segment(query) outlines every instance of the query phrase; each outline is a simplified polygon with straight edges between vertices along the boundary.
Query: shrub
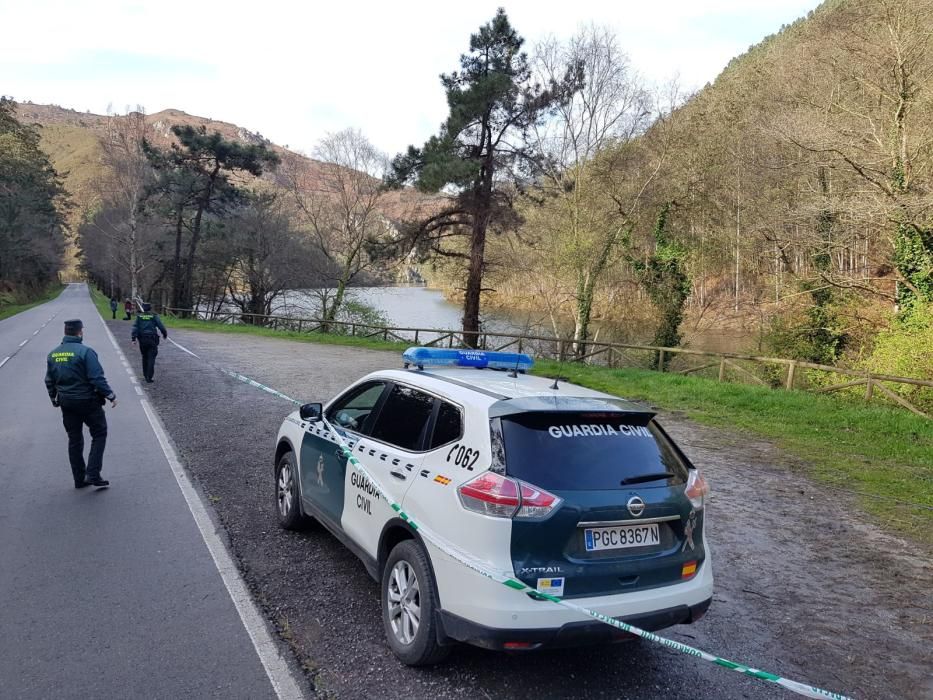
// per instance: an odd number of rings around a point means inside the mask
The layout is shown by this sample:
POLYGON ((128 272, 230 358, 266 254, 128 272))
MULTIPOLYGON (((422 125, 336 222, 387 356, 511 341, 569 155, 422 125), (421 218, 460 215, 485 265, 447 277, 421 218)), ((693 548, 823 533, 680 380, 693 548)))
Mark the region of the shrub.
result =
MULTIPOLYGON (((933 380, 933 305, 916 302, 910 309, 895 320, 889 328, 880 332, 875 341, 873 352, 863 364, 863 368, 876 373, 933 380)), ((933 409, 933 389, 899 384, 887 386, 906 399, 925 409, 933 409)))

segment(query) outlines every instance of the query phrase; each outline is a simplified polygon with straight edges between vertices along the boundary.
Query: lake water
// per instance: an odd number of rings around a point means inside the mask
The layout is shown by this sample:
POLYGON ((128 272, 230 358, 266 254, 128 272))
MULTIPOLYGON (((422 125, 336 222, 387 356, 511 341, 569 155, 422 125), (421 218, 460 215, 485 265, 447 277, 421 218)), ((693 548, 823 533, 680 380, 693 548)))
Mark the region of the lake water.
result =
MULTIPOLYGON (((387 287, 361 287, 348 290, 350 297, 377 310, 387 319, 389 326, 457 330, 461 328, 462 311, 460 307, 447 301, 440 290, 413 286, 391 286, 387 287)), ((553 337, 553 329, 545 312, 514 311, 482 314, 482 328, 488 332, 513 333, 553 337)), ((706 329, 701 331, 684 331, 685 342, 692 348, 714 351, 740 351, 753 349, 754 339, 747 331, 717 330, 706 329)), ((316 298, 307 292, 296 291, 288 295, 276 312, 294 316, 319 317, 316 298)), ((649 345, 654 331, 650 328, 627 329, 623 337, 629 342, 649 345)), ((563 331, 568 334, 572 331, 568 322, 563 331)), ((431 337, 420 335, 425 341, 431 337)))

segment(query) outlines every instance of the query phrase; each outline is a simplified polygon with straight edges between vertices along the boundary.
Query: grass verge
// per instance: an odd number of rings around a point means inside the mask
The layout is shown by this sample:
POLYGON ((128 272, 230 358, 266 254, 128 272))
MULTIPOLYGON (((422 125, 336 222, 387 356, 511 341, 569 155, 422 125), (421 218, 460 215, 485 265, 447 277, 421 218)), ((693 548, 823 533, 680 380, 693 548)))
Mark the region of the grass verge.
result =
POLYGON ((22 312, 38 305, 45 303, 54 299, 61 293, 65 286, 62 284, 54 284, 49 287, 41 296, 25 303, 0 305, 0 320, 2 320, 22 312))
MULTIPOLYGON (((797 459, 798 467, 819 481, 862 495, 858 496, 860 506, 889 528, 933 545, 933 423, 903 410, 846 398, 715 381, 710 379, 634 369, 615 369, 537 360, 534 374, 565 377, 568 381, 619 396, 645 401, 662 409, 676 411, 701 424, 725 428, 733 432, 747 432, 767 439, 797 459)), ((231 325, 188 319, 164 319, 169 328, 284 338, 305 342, 343 345, 369 349, 401 351, 407 344, 364 338, 312 333, 287 332, 242 325, 231 325)), ((105 318, 110 318, 108 299, 94 290, 95 302, 105 318)))

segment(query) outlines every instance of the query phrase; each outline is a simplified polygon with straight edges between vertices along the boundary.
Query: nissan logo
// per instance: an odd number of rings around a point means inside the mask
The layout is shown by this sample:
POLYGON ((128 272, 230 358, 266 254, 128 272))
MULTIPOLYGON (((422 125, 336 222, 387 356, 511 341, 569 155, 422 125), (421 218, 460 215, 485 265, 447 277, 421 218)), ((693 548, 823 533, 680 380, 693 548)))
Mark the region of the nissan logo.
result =
POLYGON ((634 517, 639 517, 644 512, 646 505, 644 501, 638 496, 634 496, 628 500, 627 504, 628 512, 634 517))

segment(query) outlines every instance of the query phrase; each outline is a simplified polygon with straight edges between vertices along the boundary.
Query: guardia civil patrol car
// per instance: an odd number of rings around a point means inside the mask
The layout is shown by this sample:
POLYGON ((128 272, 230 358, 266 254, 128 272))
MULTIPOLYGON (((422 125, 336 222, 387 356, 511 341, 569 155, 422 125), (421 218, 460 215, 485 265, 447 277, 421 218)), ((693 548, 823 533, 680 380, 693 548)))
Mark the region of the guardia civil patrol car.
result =
POLYGON ((703 533, 708 484, 644 406, 567 383, 524 374, 533 364, 528 355, 411 347, 404 355, 404 369, 380 371, 363 377, 325 405, 310 402, 286 418, 278 434, 274 465, 277 516, 283 528, 298 528, 307 516, 317 520, 354 552, 381 586, 383 621, 389 645, 401 661, 412 666, 437 663, 456 642, 512 651, 617 640, 625 633, 557 604, 511 589, 470 569, 419 533, 419 525, 494 571, 507 572, 535 589, 649 630, 698 621, 710 604, 713 586, 710 556, 703 533), (385 494, 416 522, 414 526, 395 511, 367 476, 348 463, 343 447, 348 447, 385 494))

